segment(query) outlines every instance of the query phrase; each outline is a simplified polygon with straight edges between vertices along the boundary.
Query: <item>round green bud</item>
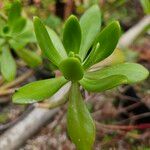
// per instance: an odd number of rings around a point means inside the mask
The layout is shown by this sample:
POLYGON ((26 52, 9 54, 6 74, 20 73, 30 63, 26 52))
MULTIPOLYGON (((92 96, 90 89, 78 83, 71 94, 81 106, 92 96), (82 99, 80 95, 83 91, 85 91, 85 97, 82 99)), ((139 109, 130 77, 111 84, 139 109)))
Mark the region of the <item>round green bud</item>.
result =
POLYGON ((77 81, 78 81, 83 78, 84 71, 78 58, 72 57, 70 57, 66 59, 61 62, 59 66, 60 71, 61 71, 66 79, 74 82, 77 81))

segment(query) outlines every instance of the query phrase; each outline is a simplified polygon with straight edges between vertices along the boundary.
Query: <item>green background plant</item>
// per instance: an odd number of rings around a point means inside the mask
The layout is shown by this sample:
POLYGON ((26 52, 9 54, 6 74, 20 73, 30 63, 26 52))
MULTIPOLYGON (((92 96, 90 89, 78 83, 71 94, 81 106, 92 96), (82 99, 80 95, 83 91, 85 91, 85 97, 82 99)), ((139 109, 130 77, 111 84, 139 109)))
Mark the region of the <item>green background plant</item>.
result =
POLYGON ((12 52, 14 51, 17 55, 19 57, 29 66, 34 68, 41 64, 42 61, 40 56, 38 55, 34 52, 29 50, 30 49, 26 46, 30 43, 36 43, 35 35, 34 34, 32 30, 32 22, 28 19, 22 16, 22 10, 21 3, 18 1, 14 1, 7 9, 7 17, 6 15, 4 20, 4 18, 0 18, 0 24, 1 22, 0 31, 0 56, 1 62, 0 69, 3 76, 5 80, 10 81, 14 79, 16 75, 17 70, 17 66, 12 52))

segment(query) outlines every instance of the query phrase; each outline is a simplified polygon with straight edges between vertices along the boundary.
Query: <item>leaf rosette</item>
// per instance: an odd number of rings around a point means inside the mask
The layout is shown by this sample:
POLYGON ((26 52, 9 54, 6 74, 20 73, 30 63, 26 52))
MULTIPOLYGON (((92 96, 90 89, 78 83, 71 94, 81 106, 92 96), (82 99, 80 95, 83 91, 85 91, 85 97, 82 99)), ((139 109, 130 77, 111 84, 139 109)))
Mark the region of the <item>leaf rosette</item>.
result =
POLYGON ((55 32, 50 29, 51 32, 48 31, 40 19, 37 17, 34 18, 34 27, 37 40, 42 51, 53 64, 61 71, 63 76, 58 78, 38 81, 28 84, 21 88, 14 94, 13 98, 13 102, 22 104, 34 102, 38 101, 42 101, 50 97, 68 82, 72 83, 69 94, 69 103, 67 115, 67 126, 69 135, 71 139, 76 145, 77 149, 82 150, 91 150, 93 146, 95 135, 95 126, 91 116, 82 98, 79 88, 80 85, 85 89, 90 92, 99 92, 107 90, 113 88, 122 84, 127 84, 139 82, 143 80, 148 76, 149 72, 142 66, 138 64, 134 63, 122 63, 103 68, 99 68, 96 70, 92 71, 92 66, 102 61, 111 55, 115 49, 117 45, 120 35, 120 26, 118 21, 114 21, 109 24, 100 32, 101 22, 101 15, 99 7, 97 5, 93 5, 92 7, 87 10, 79 20, 72 14, 66 21, 64 25, 63 36, 62 43, 61 41, 55 32))

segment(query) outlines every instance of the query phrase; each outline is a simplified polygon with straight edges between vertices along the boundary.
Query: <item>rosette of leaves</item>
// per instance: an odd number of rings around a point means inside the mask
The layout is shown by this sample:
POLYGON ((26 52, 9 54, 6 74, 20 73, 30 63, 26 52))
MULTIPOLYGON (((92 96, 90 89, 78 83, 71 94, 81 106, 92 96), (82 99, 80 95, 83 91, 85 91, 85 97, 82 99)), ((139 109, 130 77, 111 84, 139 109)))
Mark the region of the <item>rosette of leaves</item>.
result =
POLYGON ((40 56, 38 56, 35 52, 31 51, 27 48, 26 49, 27 44, 31 43, 35 43, 36 41, 34 33, 32 30, 33 26, 31 21, 23 17, 22 18, 21 9, 21 5, 19 1, 14 1, 10 6, 7 13, 8 14, 8 18, 6 15, 5 20, 3 17, 3 21, 1 18, 0 21, 1 25, 0 26, 0 70, 5 80, 10 81, 14 79, 16 74, 16 64, 15 59, 12 54, 12 50, 24 61, 25 61, 27 65, 31 67, 35 67, 42 63, 40 56))
POLYGON ((134 63, 122 63, 92 71, 89 69, 95 64, 103 60, 113 53, 116 46, 120 36, 120 27, 118 21, 113 21, 100 32, 101 20, 101 15, 99 7, 96 5, 94 5, 86 11, 80 19, 79 21, 75 16, 71 15, 66 21, 64 26, 62 43, 54 31, 48 33, 45 27, 39 18, 35 17, 34 20, 34 26, 37 39, 42 51, 53 64, 55 64, 62 73, 63 76, 56 78, 43 80, 30 83, 20 88, 13 96, 13 102, 23 104, 42 101, 50 97, 56 93, 60 88, 68 82, 71 82, 71 87, 69 93, 69 100, 67 116, 67 125, 68 133, 71 139, 75 144, 78 150, 90 150, 92 149, 95 137, 95 126, 91 116, 83 100, 79 87, 82 86, 86 90, 90 92, 99 92, 107 90, 113 88, 122 84, 129 84, 138 82, 144 80, 149 74, 147 70, 142 66, 138 64, 134 63))

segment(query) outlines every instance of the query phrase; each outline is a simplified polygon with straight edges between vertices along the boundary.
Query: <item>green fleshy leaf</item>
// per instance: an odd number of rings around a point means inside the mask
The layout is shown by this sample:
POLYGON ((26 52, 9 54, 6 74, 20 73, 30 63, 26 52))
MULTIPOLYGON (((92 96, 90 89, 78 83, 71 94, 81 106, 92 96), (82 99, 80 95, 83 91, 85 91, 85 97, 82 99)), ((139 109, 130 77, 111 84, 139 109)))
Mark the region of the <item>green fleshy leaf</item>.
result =
POLYGON ((51 38, 53 44, 55 48, 63 58, 67 58, 67 54, 63 45, 60 39, 56 33, 54 32, 55 31, 50 28, 47 28, 48 33, 51 38))
POLYGON ((70 50, 71 51, 75 53, 78 54, 80 46, 81 40, 81 32, 80 25, 77 18, 73 15, 71 15, 67 20, 64 27, 63 38, 63 43, 66 50, 69 55, 70 50))
POLYGON ((87 58, 83 63, 83 67, 85 70, 89 68, 93 63, 95 59, 96 56, 95 55, 100 46, 100 45, 98 42, 96 46, 95 45, 92 51, 90 53, 87 58))
POLYGON ((15 33, 20 33, 24 28, 26 24, 26 20, 24 18, 20 18, 17 20, 16 21, 12 27, 12 31, 13 35, 15 33))
POLYGON ((2 48, 2 52, 1 63, 1 72, 3 76, 7 81, 11 81, 15 78, 16 72, 16 64, 14 59, 8 47, 6 46, 2 48))
POLYGON ((147 78, 149 74, 149 72, 146 68, 139 64, 133 63, 124 63, 122 64, 118 64, 95 71, 91 72, 87 72, 84 77, 86 78, 98 80, 104 78, 114 75, 122 75, 126 76, 127 80, 126 84, 127 83, 134 83, 139 82, 147 78))
POLYGON ((80 80, 83 76, 84 72, 84 71, 81 65, 79 60, 78 59, 73 57, 70 57, 66 59, 61 62, 59 66, 60 71, 62 72, 64 76, 67 80, 76 81, 80 80))
POLYGON ((15 51, 19 57, 23 60, 24 60, 24 63, 25 61, 27 65, 34 68, 35 67, 39 66, 42 62, 42 61, 41 57, 34 52, 26 49, 22 49, 20 50, 15 50, 15 51))
POLYGON ((86 61, 88 61, 87 59, 84 64, 84 68, 87 68, 99 62, 100 61, 104 60, 106 58, 110 55, 112 54, 116 47, 120 36, 120 26, 118 22, 116 21, 114 21, 111 23, 106 27, 102 30, 96 39, 95 44, 99 43, 100 45, 95 51, 94 50, 94 49, 90 52, 93 53, 93 50, 94 52, 94 57, 93 62, 92 60, 90 66, 88 65, 87 67, 86 61))
POLYGON ((86 11, 83 15, 80 20, 80 23, 82 35, 81 44, 79 54, 82 60, 84 59, 87 54, 88 51, 92 45, 94 41, 100 30, 101 22, 101 15, 100 10, 98 6, 99 5, 94 5, 86 11))
POLYGON ((20 88, 13 96, 13 102, 16 103, 24 104, 31 103, 35 102, 42 101, 50 97, 58 91, 58 90, 68 81, 63 78, 65 77, 58 77, 60 78, 49 79, 38 81, 33 82, 26 85, 20 88))
POLYGON ((75 144, 78 150, 91 150, 93 146, 95 138, 95 126, 91 116, 84 102, 81 94, 79 90, 79 87, 77 83, 73 83, 71 89, 69 97, 69 103, 67 115, 67 127, 69 135, 71 139, 75 144))
POLYGON ((40 47, 41 47, 41 49, 44 53, 49 59, 49 60, 57 66, 58 66, 63 59, 55 48, 53 44, 51 39, 50 38, 48 33, 44 25, 38 17, 35 17, 34 20, 34 26, 36 37, 40 47))
POLYGON ((9 10, 8 17, 8 23, 10 26, 14 24, 15 24, 16 21, 20 18, 21 14, 21 5, 19 1, 14 1, 16 2, 13 2, 9 10))
POLYGON ((99 92, 107 90, 115 87, 119 85, 127 83, 127 79, 126 76, 120 75, 111 75, 111 76, 100 79, 85 78, 85 76, 81 81, 80 79, 80 83, 87 91, 94 92, 99 92))

